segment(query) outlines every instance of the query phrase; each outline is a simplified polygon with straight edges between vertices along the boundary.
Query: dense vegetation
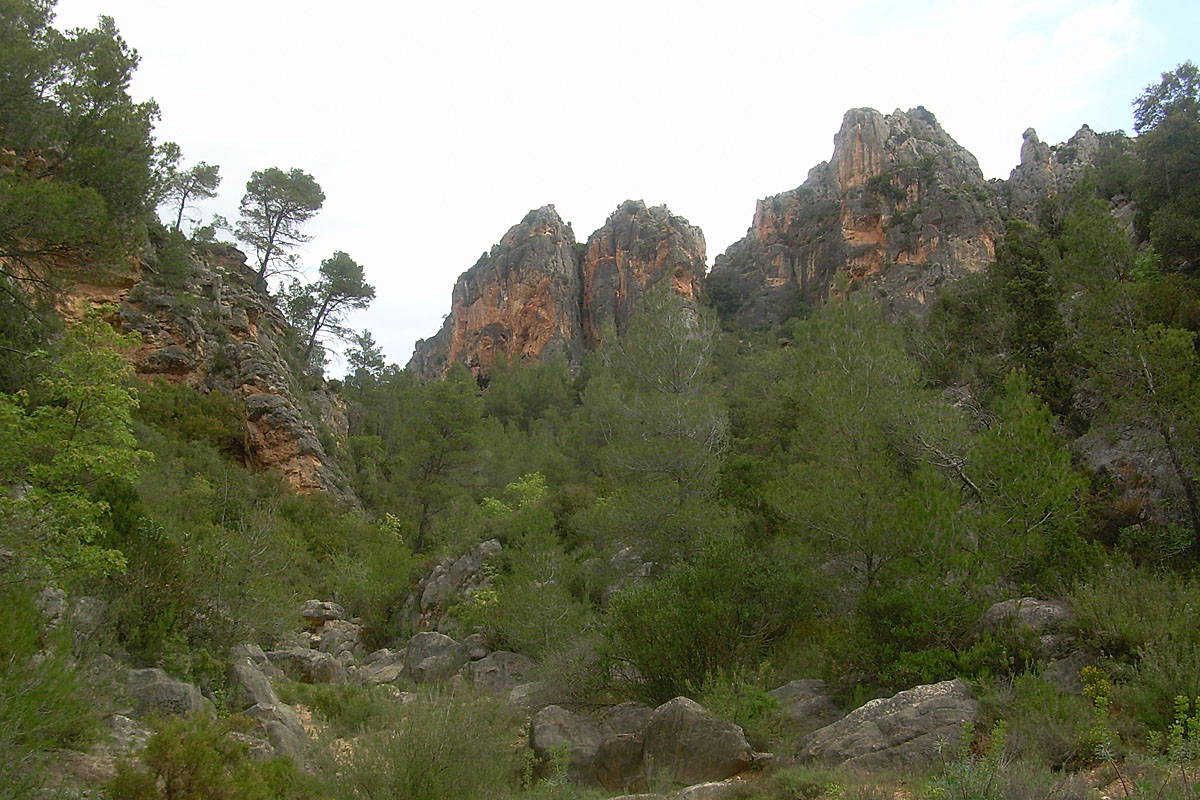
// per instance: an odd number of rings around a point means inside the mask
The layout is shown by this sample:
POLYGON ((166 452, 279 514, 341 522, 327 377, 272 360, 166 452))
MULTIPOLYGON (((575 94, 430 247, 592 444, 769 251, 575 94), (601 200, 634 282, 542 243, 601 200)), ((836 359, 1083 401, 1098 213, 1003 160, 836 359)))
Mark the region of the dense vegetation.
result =
MULTIPOLYGON (((410 632, 402 604, 434 561, 491 538, 502 543, 490 586, 452 609, 459 630, 535 658, 554 697, 585 707, 635 698, 654 703, 686 693, 744 724, 764 745, 780 743, 765 690, 795 677, 825 677, 845 705, 958 675, 970 680, 998 726, 919 789, 925 796, 1012 797, 1071 791, 1074 771, 1124 765, 1146 796, 1193 797, 1200 697, 1200 499, 1200 384, 1196 169, 1200 124, 1196 67, 1186 63, 1135 101, 1136 140, 1111 133, 1095 170, 1032 227, 1011 219, 994 267, 946 291, 922 321, 887 322, 865 290, 830 302, 770 331, 729 331, 714 311, 653 292, 621 336, 573 372, 565 362, 497 366, 484 388, 461 366, 431 385, 386 362, 369 334, 345 330, 342 313, 373 298, 362 268, 342 251, 322 263, 315 283, 294 282, 277 297, 294 328, 293 361, 319 377, 322 334, 349 339, 351 373, 335 385, 350 413, 350 435, 334 449, 359 504, 294 493, 276 476, 250 473, 243 464, 243 410, 226 394, 134 382, 124 355, 137 337, 117 334, 106 311, 63 324, 52 303, 76 278, 101 284, 128 271, 132 253, 153 249, 161 269, 143 277, 171 289, 222 222, 181 233, 188 201, 216 192, 217 167, 179 168, 179 148, 152 140, 156 107, 127 96, 137 58, 106 18, 93 30, 55 31, 49 0, 8 0, 0 5, 0 578, 9 601, 9 633, 0 644, 0 797, 34 797, 52 753, 95 740, 97 716, 112 704, 102 659, 165 667, 221 701, 231 645, 278 640, 304 597, 336 599, 365 621, 374 646, 402 643, 410 632), (1026 595, 1064 599, 1074 608, 1076 632, 1095 664, 1083 695, 1062 694, 1043 678, 1035 644, 1016 629, 983 634, 977 621, 994 601, 1026 595), (47 629, 37 598, 45 586, 106 600, 110 619, 100 632, 73 640, 67 624, 47 629), (1140 209, 1134 241, 1109 215, 1109 196, 1129 192, 1140 209), (1088 468, 1116 451, 1130 466, 1126 481, 1088 468), (629 577, 630 558, 646 568, 643 580, 629 577), (171 228, 152 216, 162 204, 171 228)), ((253 763, 228 735, 240 720, 164 722, 143 757, 108 786, 112 797, 473 797, 500 784, 530 795, 571 788, 533 780, 513 745, 522 722, 490 697, 433 694, 402 710, 391 697, 351 688, 306 697, 333 737, 360 738, 348 757, 334 743, 306 776, 286 762, 253 763)), ((256 253, 259 280, 295 266, 288 250, 324 199, 311 175, 272 168, 251 176, 237 233, 256 253)), ((845 777, 789 770, 762 788, 781 797, 814 797, 845 777)))

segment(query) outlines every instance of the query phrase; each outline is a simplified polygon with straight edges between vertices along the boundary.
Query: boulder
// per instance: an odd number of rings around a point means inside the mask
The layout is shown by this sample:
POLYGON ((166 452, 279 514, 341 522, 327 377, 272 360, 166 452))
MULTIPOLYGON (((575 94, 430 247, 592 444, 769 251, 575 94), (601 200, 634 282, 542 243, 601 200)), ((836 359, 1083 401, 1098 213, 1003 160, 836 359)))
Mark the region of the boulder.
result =
POLYGON ((275 755, 291 757, 298 766, 303 764, 308 738, 298 714, 292 707, 281 703, 255 705, 245 711, 245 716, 255 720, 259 723, 274 751, 275 755))
POLYGON ((300 611, 300 615, 306 627, 314 629, 320 627, 329 621, 345 619, 345 612, 342 606, 334 602, 311 599, 305 602, 300 611))
POLYGON ((572 713, 556 705, 549 705, 532 716, 529 739, 530 745, 543 767, 552 760, 556 751, 562 748, 568 749, 567 777, 575 783, 592 784, 596 782, 593 761, 604 737, 599 725, 592 719, 572 713))
POLYGON ((548 705, 543 698, 547 688, 543 682, 533 681, 516 686, 508 693, 507 700, 510 704, 527 714, 531 714, 536 710, 548 705))
POLYGON ((469 658, 473 661, 481 659, 488 655, 491 651, 487 637, 481 633, 473 633, 461 641, 466 650, 469 658))
POLYGON ((241 643, 231 648, 230 657, 232 662, 241 659, 247 659, 267 677, 272 680, 277 680, 285 677, 281 670, 273 664, 260 646, 252 643, 241 643))
POLYGON ((824 682, 819 680, 794 680, 767 693, 779 702, 789 730, 793 735, 799 738, 836 721, 844 716, 832 699, 824 682))
POLYGON ((673 800, 734 800, 755 796, 754 787, 745 780, 731 779, 718 782, 708 782, 687 787, 676 794, 673 800))
POLYGON ((475 685, 494 693, 506 693, 525 681, 526 677, 533 666, 533 661, 526 656, 506 651, 496 651, 476 661, 472 661, 469 665, 470 676, 475 685))
POLYGON ((393 683, 406 675, 406 662, 407 654, 405 650, 395 651, 387 648, 375 651, 366 657, 355 673, 355 682, 366 685, 393 683))
POLYGON ((691 784, 724 779, 743 772, 752 764, 754 754, 741 728, 734 723, 713 717, 700 705, 685 697, 677 697, 656 708, 645 730, 644 755, 646 772, 652 779, 663 773, 676 783, 691 784))
POLYGON ((496 540, 488 540, 477 545, 463 555, 442 560, 418 586, 416 591, 405 604, 405 614, 413 629, 420 631, 438 630, 444 621, 446 609, 453 605, 454 599, 468 595, 489 582, 490 578, 481 568, 487 560, 501 551, 501 544, 496 540))
POLYGON ((215 717, 215 710, 211 702, 204 697, 195 685, 172 678, 163 670, 156 668, 130 670, 127 679, 127 687, 134 704, 133 716, 141 718, 152 714, 173 715, 203 713, 215 717))
POLYGON ((800 758, 831 767, 838 766, 859 771, 923 767, 937 763, 940 748, 957 743, 965 725, 973 723, 978 711, 978 704, 967 692, 965 684, 959 678, 934 684, 915 687, 891 697, 870 701, 837 722, 813 732, 800 743, 800 758))
POLYGON ((432 632, 423 632, 415 635, 409 640, 406 650, 406 667, 409 675, 416 683, 425 683, 448 679, 457 672, 468 660, 466 649, 452 638, 443 634, 432 632))
POLYGON ((1045 657, 1065 654, 1069 638, 1061 631, 1073 617, 1072 612, 1063 603, 1028 597, 999 602, 990 607, 980 619, 980 628, 987 632, 995 633, 1010 629, 1029 632, 1037 637, 1039 654, 1045 657))
POLYGON ((267 653, 270 662, 280 669, 291 679, 306 683, 342 684, 347 678, 345 666, 332 655, 315 650, 297 647, 283 650, 274 650, 267 653))
POLYGON ((317 649, 339 658, 348 653, 354 656, 364 655, 365 650, 361 644, 362 626, 352 622, 340 619, 325 621, 320 627, 317 636, 317 649))
POLYGON ((628 701, 609 708, 601 713, 600 720, 602 727, 610 734, 635 734, 640 735, 644 732, 654 713, 654 709, 640 703, 628 701))
POLYGON ((279 701, 269 680, 258 667, 247 658, 239 658, 231 663, 228 673, 228 690, 227 703, 231 710, 240 711, 260 704, 277 705, 279 701))
POLYGON ((644 736, 640 733, 624 733, 611 735, 602 740, 593 759, 593 768, 596 779, 602 787, 610 791, 631 790, 636 791, 644 789, 646 784, 643 762, 644 736))

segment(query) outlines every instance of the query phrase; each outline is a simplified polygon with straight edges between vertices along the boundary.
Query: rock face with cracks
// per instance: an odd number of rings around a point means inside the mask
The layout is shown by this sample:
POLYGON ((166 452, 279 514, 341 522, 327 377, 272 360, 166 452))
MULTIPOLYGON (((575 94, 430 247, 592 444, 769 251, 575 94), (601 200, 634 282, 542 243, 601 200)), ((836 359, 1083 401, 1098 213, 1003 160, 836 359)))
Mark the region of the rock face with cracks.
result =
POLYGON ((478 377, 486 379, 496 363, 532 362, 563 355, 570 365, 578 366, 586 349, 597 346, 608 329, 622 331, 642 294, 662 285, 691 300, 700 294, 706 260, 703 233, 662 206, 650 208, 640 201, 626 201, 584 245, 577 243, 570 225, 563 222, 552 205, 533 210, 458 280, 453 292, 451 310, 438 334, 417 344, 410 366, 423 381, 440 378, 453 363, 463 363, 478 377))
POLYGON ((719 309, 752 328, 784 320, 801 308, 869 281, 896 311, 919 310, 942 282, 981 269, 993 259, 1001 225, 996 205, 975 158, 943 130, 932 113, 920 107, 887 115, 866 107, 848 111, 836 136, 831 160, 814 167, 801 187, 758 202, 748 235, 717 257, 706 288, 719 309))

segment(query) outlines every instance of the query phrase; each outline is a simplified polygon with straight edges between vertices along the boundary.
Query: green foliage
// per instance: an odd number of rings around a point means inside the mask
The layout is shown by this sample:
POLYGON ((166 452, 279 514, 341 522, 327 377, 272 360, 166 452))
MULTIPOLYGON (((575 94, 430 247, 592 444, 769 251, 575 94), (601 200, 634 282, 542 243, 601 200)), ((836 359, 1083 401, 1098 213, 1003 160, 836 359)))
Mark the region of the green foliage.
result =
POLYGON ((272 167, 252 174, 246 185, 246 192, 240 203, 241 218, 235 228, 236 237, 254 250, 258 261, 257 270, 260 283, 264 284, 269 276, 290 270, 294 266, 295 254, 289 251, 311 238, 301 232, 300 226, 316 215, 325 201, 325 195, 312 176, 297 168, 288 172, 272 167))
POLYGON ((305 286, 295 279, 283 294, 284 306, 290 322, 307 338, 302 360, 311 364, 322 333, 329 333, 338 338, 347 338, 349 333, 344 326, 345 315, 351 310, 367 308, 375 296, 374 288, 365 282, 363 267, 343 252, 339 251, 321 263, 318 280, 305 286))
POLYGON ((1180 693, 1190 696, 1200 695, 1200 674, 1195 669, 1200 649, 1200 579, 1142 568, 1113 565, 1077 587, 1071 596, 1080 629, 1108 659, 1115 676, 1113 695, 1122 707, 1152 730, 1165 728, 1172 718, 1174 699, 1180 693))
POLYGON ((1045 590, 1084 572, 1096 561, 1078 534, 1084 515, 1083 503, 1087 482, 1072 466, 1070 453, 1053 430, 1053 417, 1047 405, 1031 392, 1030 380, 1021 373, 1013 372, 1005 382, 1004 393, 997 404, 995 421, 978 438, 970 457, 976 474, 982 510, 981 528, 990 545, 986 556, 1006 576, 1045 590))
POLYGON ((125 385, 131 373, 119 350, 131 346, 136 337, 118 335, 95 313, 71 327, 55 347, 52 364, 41 374, 34 392, 0 397, 0 481, 10 485, 21 484, 29 488, 20 493, 0 498, 0 513, 5 521, 2 541, 21 556, 25 570, 63 578, 107 573, 123 567, 121 552, 98 545, 99 519, 106 507, 89 496, 90 489, 99 481, 131 476, 138 460, 147 454, 137 449, 131 428, 137 395, 125 385))
POLYGON ((138 419, 146 423, 167 430, 187 442, 204 442, 222 453, 239 458, 243 450, 245 412, 233 397, 221 392, 200 393, 188 387, 172 386, 163 380, 139 390, 138 419))
POLYGON ((497 796, 516 783, 522 765, 516 745, 522 723, 517 713, 500 700, 486 696, 463 693, 455 695, 425 695, 405 704, 394 702, 381 706, 387 722, 360 735, 353 746, 340 760, 331 788, 334 797, 352 800, 440 800, 444 798, 497 796))
POLYGON ((4 586, 7 610, 5 635, 0 640, 0 743, 6 755, 0 766, 0 799, 38 797, 45 763, 52 751, 62 748, 81 747, 94 735, 96 726, 91 700, 85 693, 71 658, 71 633, 66 626, 48 630, 48 620, 39 612, 32 591, 11 585, 9 573, 0 569, 0 586, 4 586))
POLYGON ((751 746, 760 751, 777 752, 780 744, 788 744, 781 741, 785 727, 785 721, 779 701, 772 697, 762 688, 763 676, 747 676, 739 672, 728 674, 720 672, 707 681, 704 690, 696 700, 712 714, 721 719, 733 721, 743 729, 751 746))
POLYGON ((215 722, 200 714, 190 717, 175 717, 162 722, 140 757, 147 770, 142 771, 127 763, 120 765, 117 776, 106 785, 107 795, 115 800, 299 800, 313 796, 314 782, 300 773, 288 758, 264 763, 251 761, 246 744, 231 737, 230 733, 237 730, 238 718, 234 717, 215 722))
POLYGON ((618 593, 612 599, 605 630, 613 659, 633 666, 632 688, 639 697, 656 704, 693 689, 701 691, 720 674, 755 669, 769 654, 772 647, 790 627, 812 615, 813 584, 805 565, 754 549, 734 533, 712 534, 699 542, 688 558, 674 563, 656 580, 618 593))
POLYGON ((1200 70, 1191 61, 1179 65, 1173 72, 1164 72, 1158 85, 1149 85, 1134 102, 1135 132, 1142 134, 1158 127, 1170 116, 1176 114, 1193 119, 1200 119, 1200 70))

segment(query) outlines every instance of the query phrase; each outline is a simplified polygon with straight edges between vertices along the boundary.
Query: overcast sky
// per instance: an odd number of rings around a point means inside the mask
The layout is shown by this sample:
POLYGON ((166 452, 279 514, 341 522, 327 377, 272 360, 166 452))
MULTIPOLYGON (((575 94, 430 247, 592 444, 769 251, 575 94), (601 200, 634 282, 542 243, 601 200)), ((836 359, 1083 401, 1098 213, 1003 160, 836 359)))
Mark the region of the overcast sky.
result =
POLYGON ((812 166, 828 158, 845 109, 867 105, 885 112, 923 105, 979 160, 986 177, 1006 177, 1018 160, 1022 132, 1032 125, 1046 142, 1062 142, 1084 123, 1099 131, 1132 128, 1130 100, 1184 60, 1200 60, 1200 3, 1195 0, 1062 0, 803 2, 608 0, 603 2, 449 1, 208 0, 189 4, 158 0, 58 0, 57 26, 93 25, 100 14, 110 15, 142 59, 131 91, 162 106, 157 138, 179 143, 187 166, 201 160, 221 166, 221 196, 200 209, 235 219, 246 181, 253 170, 298 167, 314 175, 328 196, 301 258, 312 269, 338 249, 364 264, 378 297, 370 310, 352 318, 353 327, 370 329, 392 363, 406 364, 416 339, 435 334, 449 308, 454 280, 531 209, 552 202, 582 241, 626 198, 664 205, 705 230, 710 261, 746 232, 757 199, 799 186, 812 166))

